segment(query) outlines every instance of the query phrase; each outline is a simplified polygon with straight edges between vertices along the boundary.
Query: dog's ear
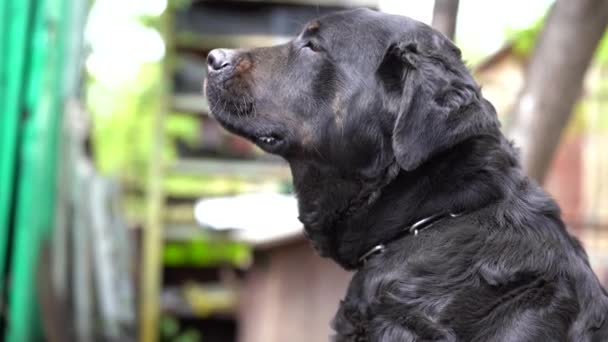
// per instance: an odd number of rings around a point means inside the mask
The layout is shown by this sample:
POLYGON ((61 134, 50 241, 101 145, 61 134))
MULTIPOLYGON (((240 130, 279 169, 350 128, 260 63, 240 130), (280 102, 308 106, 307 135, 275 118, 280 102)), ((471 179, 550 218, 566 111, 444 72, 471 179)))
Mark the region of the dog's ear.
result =
POLYGON ((473 136, 487 134, 493 130, 497 130, 499 125, 493 107, 482 98, 478 87, 461 60, 459 50, 444 36, 428 28, 424 35, 412 35, 393 45, 387 51, 379 68, 378 73, 388 95, 387 110, 394 113, 395 122, 392 134, 392 147, 396 160, 404 170, 410 171, 415 169, 435 155, 473 136))

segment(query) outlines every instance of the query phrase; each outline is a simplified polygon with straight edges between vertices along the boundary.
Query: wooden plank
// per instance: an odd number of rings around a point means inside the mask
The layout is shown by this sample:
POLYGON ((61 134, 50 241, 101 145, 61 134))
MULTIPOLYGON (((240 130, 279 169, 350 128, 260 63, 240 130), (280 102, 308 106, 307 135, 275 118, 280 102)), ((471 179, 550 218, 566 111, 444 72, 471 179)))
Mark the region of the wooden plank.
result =
POLYGON ((254 255, 254 265, 247 273, 243 284, 242 299, 239 305, 239 342, 279 342, 288 341, 293 342, 328 341, 331 335, 330 322, 338 308, 340 299, 344 296, 348 284, 352 275, 330 260, 319 257, 304 238, 282 246, 254 255))
POLYGON ((305 23, 321 15, 351 7, 349 6, 319 6, 315 4, 302 4, 294 3, 290 4, 251 2, 205 2, 194 2, 192 5, 176 11, 175 22, 175 31, 179 34, 185 32, 201 35, 255 35, 278 36, 294 36, 305 23))
POLYGON ((291 173, 289 168, 285 162, 279 161, 253 161, 214 159, 209 158, 207 159, 185 159, 179 160, 168 167, 167 174, 173 174, 196 175, 210 175, 251 179, 266 179, 270 178, 287 179, 291 179, 291 173))
POLYGON ((176 45, 180 48, 188 48, 196 51, 200 51, 206 53, 215 48, 250 48, 275 45, 284 43, 291 39, 291 36, 242 34, 196 34, 187 32, 183 32, 176 35, 175 39, 176 45))
MULTIPOLYGON (((317 0, 313 1, 309 0, 235 0, 239 2, 272 4, 293 5, 334 6, 349 7, 366 7, 377 8, 378 4, 378 0, 317 0)), ((224 1, 229 3, 230 1, 224 1)))
POLYGON ((171 101, 172 101, 171 106, 173 110, 182 113, 201 115, 209 115, 210 109, 209 111, 208 103, 206 97, 201 94, 173 94, 171 101))
POLYGON ((164 239, 163 225, 164 203, 163 178, 164 178, 163 151, 166 137, 165 132, 166 117, 170 107, 170 64, 166 61, 171 60, 170 55, 174 49, 170 31, 172 27, 173 14, 171 10, 166 10, 163 14, 160 21, 160 31, 164 38, 168 56, 163 64, 162 82, 159 83, 158 93, 160 97, 159 101, 160 105, 154 115, 152 127, 153 139, 147 182, 147 212, 145 225, 143 232, 141 253, 141 261, 142 265, 141 272, 139 320, 139 341, 144 342, 159 341, 160 304, 162 272, 162 254, 164 239))

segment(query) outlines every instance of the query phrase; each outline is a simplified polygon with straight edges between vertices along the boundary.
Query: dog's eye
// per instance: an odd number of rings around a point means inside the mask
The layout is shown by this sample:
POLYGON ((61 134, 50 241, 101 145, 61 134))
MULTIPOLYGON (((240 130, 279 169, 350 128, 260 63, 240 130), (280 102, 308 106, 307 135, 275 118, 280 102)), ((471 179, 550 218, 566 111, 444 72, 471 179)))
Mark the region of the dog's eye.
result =
POLYGON ((304 49, 308 49, 314 52, 318 52, 321 51, 320 47, 312 42, 313 41, 308 41, 301 47, 304 49))

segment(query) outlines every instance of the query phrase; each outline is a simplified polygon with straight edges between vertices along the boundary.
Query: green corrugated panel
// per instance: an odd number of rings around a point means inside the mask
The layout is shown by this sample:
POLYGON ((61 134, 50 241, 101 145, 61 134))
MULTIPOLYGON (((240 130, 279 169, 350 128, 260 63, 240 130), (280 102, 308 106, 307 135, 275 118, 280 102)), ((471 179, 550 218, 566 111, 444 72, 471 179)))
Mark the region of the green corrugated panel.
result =
MULTIPOLYGON (((0 284, 4 284, 7 271, 2 269, 6 260, 10 257, 9 271, 8 320, 4 336, 0 335, 0 339, 12 342, 42 341, 42 336, 36 288, 36 273, 41 244, 53 231, 56 202, 56 178, 60 129, 66 94, 67 78, 73 78, 79 65, 73 57, 68 66, 64 54, 76 55, 80 46, 75 40, 82 32, 83 18, 72 18, 70 8, 73 2, 78 1, 79 8, 84 8, 85 0, 0 0, 0 284), (72 48, 67 52, 69 40, 73 41, 72 48), (11 228, 13 232, 12 240, 8 241, 11 228), (12 250, 12 255, 7 256, 7 250, 12 250)), ((76 90, 72 83, 70 94, 75 95, 76 90)), ((76 13, 76 17, 86 13, 76 13)))
POLYGON ((41 340, 42 335, 35 289, 35 267, 40 245, 40 233, 48 229, 49 213, 54 204, 48 200, 50 190, 44 175, 53 165, 43 165, 45 158, 43 151, 50 148, 47 135, 51 134, 48 122, 52 114, 49 107, 49 95, 41 91, 42 82, 46 77, 44 69, 41 65, 45 57, 46 33, 41 24, 44 16, 44 8, 40 1, 35 1, 31 13, 33 20, 28 27, 33 31, 27 43, 29 68, 26 83, 27 96, 22 104, 28 116, 24 118, 19 159, 20 173, 18 178, 16 212, 10 270, 9 314, 5 340, 15 342, 41 340), (40 93, 38 101, 30 102, 33 93, 40 93))
POLYGON ((67 15, 67 0, 37 0, 33 13, 33 23, 29 27, 33 30, 28 51, 29 65, 25 106, 29 115, 24 121, 20 155, 20 173, 18 182, 17 203, 11 272, 9 299, 9 320, 5 339, 10 342, 38 341, 42 339, 39 309, 36 290, 36 271, 41 242, 47 238, 52 229, 54 220, 58 135, 63 107, 63 93, 62 89, 64 72, 63 57, 69 19, 67 15))
POLYGON ((0 0, 0 51, 0 292, 4 279, 5 272, 4 268, 7 252, 9 233, 10 216, 15 194, 13 192, 15 177, 16 153, 19 129, 19 121, 21 112, 22 94, 25 74, 24 69, 27 52, 29 21, 29 12, 32 1, 24 0, 0 0))

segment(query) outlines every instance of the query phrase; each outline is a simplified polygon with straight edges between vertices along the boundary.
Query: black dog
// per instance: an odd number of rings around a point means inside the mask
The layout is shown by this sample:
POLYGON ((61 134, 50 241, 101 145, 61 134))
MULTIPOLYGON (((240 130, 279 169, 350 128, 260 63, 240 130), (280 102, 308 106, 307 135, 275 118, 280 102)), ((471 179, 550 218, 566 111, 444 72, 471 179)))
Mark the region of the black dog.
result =
POLYGON ((285 45, 249 50, 214 50, 208 55, 209 73, 206 90, 213 114, 230 131, 251 139, 266 151, 283 156, 290 164, 299 201, 300 218, 316 250, 350 270, 357 270, 333 323, 338 341, 608 341, 608 296, 591 270, 584 249, 566 231, 557 204, 523 174, 514 149, 501 133, 493 106, 482 97, 480 90, 461 60, 459 50, 449 40, 426 25, 407 18, 362 9, 326 16, 310 23, 298 37, 285 45))

